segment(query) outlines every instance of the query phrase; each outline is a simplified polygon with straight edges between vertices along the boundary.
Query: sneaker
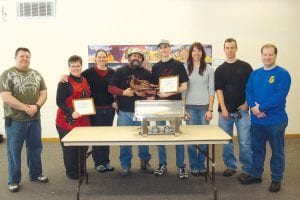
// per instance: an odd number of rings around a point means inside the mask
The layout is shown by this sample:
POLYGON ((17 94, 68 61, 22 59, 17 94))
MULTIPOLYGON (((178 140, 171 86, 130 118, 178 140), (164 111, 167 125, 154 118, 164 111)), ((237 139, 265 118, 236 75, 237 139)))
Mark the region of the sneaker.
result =
POLYGON ((259 176, 259 178, 251 176, 252 175, 247 175, 243 177, 241 176, 239 176, 239 180, 241 184, 247 185, 255 183, 261 183, 262 181, 262 180, 259 176))
POLYGON ((128 176, 130 173, 130 169, 126 168, 121 168, 120 174, 122 175, 120 176, 128 176))
POLYGON ((96 171, 100 172, 98 173, 103 173, 107 172, 107 170, 105 166, 103 165, 99 165, 96 167, 96 171))
POLYGON ((248 175, 249 177, 249 175, 243 172, 238 176, 238 180, 241 181, 247 177, 248 175))
POLYGON ((43 183, 47 183, 49 180, 46 176, 42 175, 40 175, 40 176, 32 180, 34 182, 43 183))
POLYGON ((189 174, 187 173, 185 168, 179 168, 177 169, 178 171, 178 175, 180 179, 185 179, 189 178, 189 174))
POLYGON ((166 169, 166 165, 160 164, 156 170, 155 169, 154 175, 157 176, 161 176, 166 173, 167 167, 166 169))
POLYGON ((279 192, 281 188, 281 182, 279 181, 272 181, 270 185, 269 190, 271 192, 279 192))
POLYGON ((193 169, 189 172, 194 176, 199 176, 200 174, 200 170, 193 169))
POLYGON ((203 170, 198 170, 194 169, 189 172, 194 176, 205 176, 206 174, 206 170, 201 171, 203 170))
POLYGON ((96 167, 96 170, 100 173, 112 172, 116 169, 113 167, 109 165, 111 164, 108 164, 104 165, 100 165, 96 167))
POLYGON ((232 176, 232 175, 236 173, 236 170, 232 169, 228 169, 230 168, 226 169, 223 173, 223 176, 226 177, 232 176))
POLYGON ((141 160, 141 162, 140 166, 142 171, 152 174, 154 171, 154 170, 149 163, 149 161, 147 160, 141 160))
POLYGON ((116 169, 108 163, 108 164, 105 165, 105 167, 107 171, 108 172, 112 172, 116 169))
POLYGON ((19 191, 19 185, 16 183, 12 183, 8 185, 8 188, 10 192, 14 193, 19 191))
POLYGON ((199 174, 201 176, 206 176, 207 171, 205 169, 204 171, 200 171, 199 174))

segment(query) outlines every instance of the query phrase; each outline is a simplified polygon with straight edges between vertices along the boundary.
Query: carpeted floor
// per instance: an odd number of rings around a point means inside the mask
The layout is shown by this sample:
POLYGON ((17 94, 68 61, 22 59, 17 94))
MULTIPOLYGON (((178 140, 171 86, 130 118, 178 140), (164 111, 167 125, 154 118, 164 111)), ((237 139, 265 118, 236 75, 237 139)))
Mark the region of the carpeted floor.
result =
MULTIPOLYGON (((83 184, 81 190, 80 200, 152 200, 156 199, 169 200, 178 200, 182 199, 189 200, 199 199, 204 200, 209 199, 213 199, 213 189, 211 183, 205 183, 204 178, 191 176, 186 180, 180 180, 177 176, 175 165, 175 151, 173 145, 168 148, 168 174, 162 177, 156 177, 152 175, 142 173, 139 169, 139 162, 136 151, 136 147, 134 147, 134 153, 132 173, 129 177, 121 177, 119 173, 120 168, 118 159, 119 153, 119 147, 111 147, 111 164, 116 167, 116 171, 109 174, 100 174, 94 170, 92 159, 88 158, 89 185, 83 184)), ((23 175, 19 193, 10 193, 7 188, 7 169, 6 146, 5 142, 0 144, 0 200, 45 200, 49 199, 54 200, 75 200, 77 181, 70 180, 65 176, 61 148, 59 142, 45 142, 43 153, 43 169, 45 175, 49 177, 50 182, 46 184, 31 183, 28 179, 28 171, 26 163, 25 147, 23 150, 22 165, 22 171, 23 175)), ((237 180, 237 176, 241 171, 232 177, 223 178, 222 173, 224 169, 224 165, 221 158, 221 146, 217 144, 217 171, 216 178, 218 190, 218 200, 225 200, 298 200, 300 197, 300 139, 286 139, 286 170, 285 177, 282 183, 282 190, 278 193, 269 193, 268 188, 270 181, 269 159, 271 155, 268 153, 265 165, 265 171, 263 177, 263 183, 251 185, 240 185, 237 180)), ((152 146, 151 151, 153 158, 151 161, 152 166, 157 166, 157 154, 156 147, 152 146)))

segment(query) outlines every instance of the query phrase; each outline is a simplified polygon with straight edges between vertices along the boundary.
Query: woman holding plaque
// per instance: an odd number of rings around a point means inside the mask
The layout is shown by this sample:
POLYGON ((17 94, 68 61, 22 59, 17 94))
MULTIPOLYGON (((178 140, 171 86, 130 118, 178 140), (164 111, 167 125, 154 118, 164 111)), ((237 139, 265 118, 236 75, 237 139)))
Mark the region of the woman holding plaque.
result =
MULTIPOLYGON (((198 42, 194 42, 190 47, 189 52, 187 63, 187 72, 189 76, 188 90, 184 93, 185 106, 187 114, 187 125, 208 125, 210 120, 212 119, 213 106, 214 102, 214 71, 212 67, 205 62, 206 53, 202 44, 198 42)), ((205 155, 199 151, 195 145, 188 145, 188 152, 191 174, 195 176, 204 175, 206 174, 205 161, 205 155)), ((207 145, 199 145, 200 150, 207 153, 207 145)))
MULTIPOLYGON (((96 110, 96 114, 90 116, 91 126, 112 126, 113 124, 115 113, 115 109, 117 106, 114 99, 114 96, 108 92, 108 86, 111 80, 114 73, 113 69, 107 67, 108 58, 109 56, 107 52, 102 49, 98 49, 95 54, 95 66, 89 68, 83 71, 81 74, 87 81, 90 86, 91 92, 91 96, 94 101, 96 110)), ((110 165, 110 161, 109 157, 110 151, 110 146, 92 146, 92 156, 94 163, 95 168, 99 173, 103 173, 110 172, 114 171, 114 167, 110 165)), ((67 76, 63 76, 61 79, 62 82, 68 82, 67 76)))
MULTIPOLYGON (((68 62, 70 73, 69 77, 67 75, 68 82, 59 82, 58 86, 57 91, 56 101, 58 108, 56 119, 56 126, 60 139, 61 139, 75 127, 86 126, 90 126, 89 116, 81 115, 80 116, 79 112, 74 111, 73 101, 79 99, 91 97, 91 93, 89 85, 86 79, 81 76, 82 66, 82 57, 74 55, 69 58, 68 62)), ((78 179, 78 147, 70 147, 64 146, 61 141, 61 147, 62 145, 64 163, 66 171, 66 175, 71 179, 78 179)), ((84 158, 86 151, 84 151, 81 156, 84 158)), ((80 170, 83 171, 83 169, 80 170)))

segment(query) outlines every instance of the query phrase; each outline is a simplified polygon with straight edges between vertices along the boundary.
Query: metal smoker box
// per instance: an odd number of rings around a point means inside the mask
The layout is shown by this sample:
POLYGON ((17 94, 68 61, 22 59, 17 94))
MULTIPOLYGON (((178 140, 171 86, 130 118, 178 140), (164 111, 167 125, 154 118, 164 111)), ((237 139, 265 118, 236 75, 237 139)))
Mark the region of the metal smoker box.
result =
POLYGON ((180 128, 181 121, 184 117, 184 110, 183 105, 181 100, 136 100, 135 103, 135 110, 134 117, 137 121, 141 121, 141 130, 140 134, 144 136, 151 134, 173 134, 176 136, 181 133, 180 128), (150 121, 170 121, 170 126, 166 126, 163 131, 160 131, 160 128, 156 126, 152 127, 151 131, 149 131, 148 126, 150 123, 150 121))

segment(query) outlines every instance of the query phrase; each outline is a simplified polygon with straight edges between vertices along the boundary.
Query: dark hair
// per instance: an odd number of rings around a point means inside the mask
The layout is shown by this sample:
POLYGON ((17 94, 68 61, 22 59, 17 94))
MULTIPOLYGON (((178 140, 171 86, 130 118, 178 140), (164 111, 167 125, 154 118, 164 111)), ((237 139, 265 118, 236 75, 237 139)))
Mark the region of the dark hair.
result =
POLYGON ((206 60, 205 62, 206 53, 203 46, 200 42, 194 42, 190 47, 189 49, 189 53, 187 61, 189 75, 191 75, 191 74, 193 70, 193 66, 194 66, 192 54, 194 48, 196 48, 202 51, 202 56, 200 60, 199 74, 202 75, 203 75, 203 74, 206 69, 206 60))
POLYGON ((76 55, 72 55, 68 60, 68 64, 70 67, 71 63, 77 62, 80 62, 81 66, 82 64, 82 58, 80 56, 76 55))
POLYGON ((275 55, 277 55, 278 51, 277 47, 273 44, 269 43, 266 44, 261 47, 261 53, 262 53, 264 48, 273 48, 274 50, 275 55))
POLYGON ((95 57, 97 57, 98 53, 101 52, 105 53, 106 56, 108 56, 108 53, 103 49, 98 49, 95 54, 95 57))
POLYGON ((28 52, 31 56, 31 53, 29 49, 24 47, 20 47, 16 49, 15 53, 15 57, 18 55, 19 51, 23 51, 28 52))
POLYGON ((225 47, 225 43, 227 43, 234 42, 237 49, 237 41, 233 38, 227 38, 224 43, 224 49, 225 47))

